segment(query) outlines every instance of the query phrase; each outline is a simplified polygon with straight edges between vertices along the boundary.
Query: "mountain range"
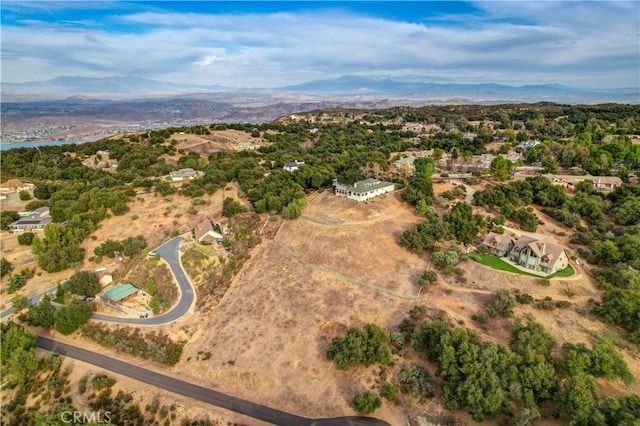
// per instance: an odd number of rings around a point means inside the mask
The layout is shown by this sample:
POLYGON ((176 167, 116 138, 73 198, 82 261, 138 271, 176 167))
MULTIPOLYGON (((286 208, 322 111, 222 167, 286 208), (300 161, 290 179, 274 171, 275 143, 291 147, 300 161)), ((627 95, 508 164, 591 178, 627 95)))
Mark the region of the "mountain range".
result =
POLYGON ((605 102, 640 103, 640 88, 592 89, 571 87, 555 84, 512 86, 494 83, 469 84, 424 82, 350 76, 344 76, 332 79, 317 80, 295 85, 273 88, 235 88, 212 85, 170 83, 138 77, 121 77, 100 78, 78 77, 59 77, 44 81, 20 83, 2 83, 0 89, 2 102, 44 101, 69 99, 74 100, 94 99, 105 100, 123 100, 155 98, 191 94, 219 94, 223 92, 235 98, 242 95, 257 99, 263 96, 272 97, 279 93, 288 96, 295 95, 328 98, 355 99, 359 98, 378 99, 387 98, 397 100, 406 99, 410 101, 464 103, 529 102, 547 101, 563 103, 601 103, 605 102))

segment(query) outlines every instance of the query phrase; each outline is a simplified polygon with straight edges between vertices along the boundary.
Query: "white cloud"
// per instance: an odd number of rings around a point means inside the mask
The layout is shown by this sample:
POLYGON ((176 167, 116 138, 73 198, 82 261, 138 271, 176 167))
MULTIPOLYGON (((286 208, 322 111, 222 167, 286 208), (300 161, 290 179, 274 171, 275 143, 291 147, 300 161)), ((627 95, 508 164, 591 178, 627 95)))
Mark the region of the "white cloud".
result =
POLYGON ((4 81, 40 80, 61 75, 136 75, 170 81, 252 87, 288 85, 314 79, 335 77, 346 74, 393 76, 413 75, 426 81, 496 82, 510 84, 546 83, 550 82, 597 87, 639 86, 638 3, 489 2, 476 4, 485 15, 456 25, 408 23, 361 16, 339 11, 328 12, 216 15, 146 12, 123 15, 119 23, 141 28, 137 32, 94 30, 36 23, 24 26, 3 26, 2 31, 2 73, 4 81))

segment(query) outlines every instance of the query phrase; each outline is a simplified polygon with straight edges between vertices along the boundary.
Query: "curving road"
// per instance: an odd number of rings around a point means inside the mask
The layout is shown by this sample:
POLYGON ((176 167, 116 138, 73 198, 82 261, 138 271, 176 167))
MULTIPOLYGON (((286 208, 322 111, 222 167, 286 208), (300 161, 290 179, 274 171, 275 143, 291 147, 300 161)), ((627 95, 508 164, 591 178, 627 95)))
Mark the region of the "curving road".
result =
POLYGON ((126 318, 113 316, 102 314, 94 314, 92 318, 96 320, 107 322, 114 322, 126 324, 153 325, 160 325, 169 323, 176 320, 188 312, 195 299, 193 287, 179 261, 179 246, 183 237, 175 237, 156 249, 154 251, 167 262, 179 286, 180 294, 178 303, 169 311, 161 315, 143 319, 137 318, 126 318))
MULTIPOLYGON (((42 349, 55 352, 143 382, 174 393, 189 397, 239 413, 250 417, 281 426, 392 426, 388 423, 375 418, 356 416, 334 418, 310 419, 268 407, 196 385, 97 353, 53 340, 38 335, 37 346, 42 349)), ((94 314, 93 319, 102 321, 132 324, 160 325, 170 323, 187 313, 195 299, 194 290, 180 263, 178 250, 182 237, 175 237, 154 251, 168 263, 178 283, 181 292, 179 302, 168 312, 159 316, 145 319, 116 317, 102 314, 94 314)), ((31 304, 37 304, 42 295, 53 290, 48 291, 28 299, 31 304)), ((0 313, 0 317, 4 318, 12 312, 12 307, 0 313)))
MULTIPOLYGON (((156 249, 154 251, 167 262, 178 284, 180 292, 180 297, 178 303, 169 311, 161 315, 143 319, 137 318, 128 318, 94 313, 92 318, 101 321, 127 324, 150 325, 163 325, 174 321, 188 312, 195 298, 194 293, 194 289, 180 263, 178 249, 183 237, 175 237, 156 249)), ((29 304, 37 304, 43 295, 56 290, 55 287, 44 292, 32 297, 28 301, 29 304)), ((6 317, 14 311, 13 306, 0 313, 0 320, 6 317)))
POLYGON ((309 419, 235 397, 210 389, 196 385, 93 352, 47 338, 38 336, 36 345, 40 348, 95 365, 106 370, 126 376, 174 393, 193 398, 214 405, 263 421, 282 426, 337 426, 341 425, 362 426, 392 426, 387 422, 373 418, 355 416, 349 417, 318 419, 309 419))

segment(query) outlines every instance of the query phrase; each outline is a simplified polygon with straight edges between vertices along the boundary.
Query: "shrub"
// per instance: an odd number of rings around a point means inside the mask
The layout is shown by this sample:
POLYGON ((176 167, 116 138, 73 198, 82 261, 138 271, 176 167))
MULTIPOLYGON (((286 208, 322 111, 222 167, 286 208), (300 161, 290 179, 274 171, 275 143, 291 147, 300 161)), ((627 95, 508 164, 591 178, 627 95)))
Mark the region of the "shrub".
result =
POLYGON ((423 287, 424 286, 435 284, 437 281, 437 275, 435 271, 425 271, 419 281, 419 286, 423 287))
POLYGON ((402 392, 415 398, 420 399, 424 397, 429 398, 434 396, 434 387, 430 376, 428 372, 424 367, 413 364, 414 365, 408 365, 406 364, 401 366, 396 377, 399 383, 402 392))
POLYGON ((537 309, 546 310, 554 310, 556 307, 556 305, 550 297, 548 297, 543 300, 538 302, 535 306, 537 309))
POLYGON ((29 246, 31 245, 35 236, 35 234, 31 232, 24 232, 18 236, 17 240, 20 245, 24 245, 29 246))
POLYGON ((521 304, 531 304, 533 301, 534 300, 532 296, 528 294, 524 293, 526 294, 517 294, 515 297, 516 301, 521 304))
POLYGON ((491 300, 486 310, 488 315, 494 317, 498 316, 505 317, 511 317, 513 314, 513 309, 515 305, 515 299, 508 290, 504 289, 493 292, 491 296, 491 300))
POLYGON ((386 383, 383 387, 381 392, 381 396, 386 399, 390 401, 394 401, 396 397, 398 390, 398 386, 392 383, 386 383))
POLYGON ((368 414, 373 413, 376 409, 381 408, 382 402, 379 396, 371 392, 361 392, 352 399, 352 405, 355 411, 362 414, 368 414))
POLYGON ((390 334, 390 341, 393 346, 399 349, 403 347, 405 343, 405 338, 403 334, 399 332, 395 332, 390 334))
POLYGON ((103 389, 112 387, 116 382, 116 380, 108 376, 101 374, 96 376, 92 379, 92 383, 95 390, 101 390, 103 389))

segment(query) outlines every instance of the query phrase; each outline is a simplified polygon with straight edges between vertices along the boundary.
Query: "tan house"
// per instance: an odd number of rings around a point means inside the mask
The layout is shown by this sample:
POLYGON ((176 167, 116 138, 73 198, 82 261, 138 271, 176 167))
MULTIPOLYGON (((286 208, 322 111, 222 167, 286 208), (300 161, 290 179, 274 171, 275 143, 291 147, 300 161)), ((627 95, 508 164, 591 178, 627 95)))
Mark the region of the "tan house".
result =
POLYGON ((496 255, 500 257, 506 257, 514 246, 513 239, 509 236, 505 235, 501 235, 493 232, 489 232, 483 241, 482 245, 487 248, 491 252, 496 255))
POLYGON ((570 175, 544 174, 543 177, 545 177, 555 184, 558 184, 568 189, 575 189, 577 184, 585 180, 590 180, 594 182, 596 189, 610 191, 614 189, 618 186, 622 185, 622 180, 616 176, 612 176, 570 175))
POLYGON ((215 242, 223 242, 225 238, 221 229, 219 225, 215 223, 208 219, 206 219, 194 226, 194 237, 197 242, 201 244, 211 244, 215 242))
POLYGON ((5 194, 14 193, 25 190, 30 190, 34 189, 35 185, 31 183, 24 183, 17 179, 9 179, 7 182, 0 184, 0 192, 5 194))
POLYGON ((481 244, 492 253, 500 257, 505 257, 520 267, 544 274, 552 274, 564 270, 569 264, 568 257, 563 247, 548 239, 538 239, 524 235, 517 238, 504 235, 500 235, 492 232, 488 234, 481 244))

